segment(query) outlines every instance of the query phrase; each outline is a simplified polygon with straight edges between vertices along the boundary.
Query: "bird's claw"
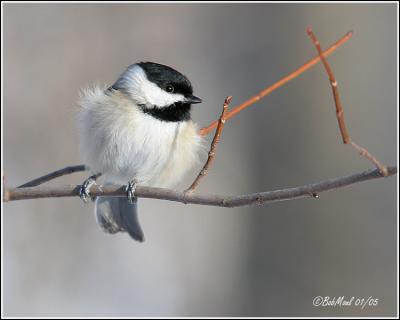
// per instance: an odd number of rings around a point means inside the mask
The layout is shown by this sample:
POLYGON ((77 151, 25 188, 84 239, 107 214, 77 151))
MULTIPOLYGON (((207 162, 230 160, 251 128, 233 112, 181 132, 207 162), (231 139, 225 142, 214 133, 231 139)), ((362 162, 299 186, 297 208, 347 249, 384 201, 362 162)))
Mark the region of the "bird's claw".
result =
POLYGON ((136 184, 135 180, 130 180, 125 188, 126 193, 127 191, 127 198, 129 203, 133 203, 135 196, 136 184))
POLYGON ((79 197, 86 203, 88 203, 89 200, 87 199, 91 198, 90 193, 90 189, 96 182, 95 178, 92 176, 91 176, 83 182, 80 188, 79 193, 79 197))

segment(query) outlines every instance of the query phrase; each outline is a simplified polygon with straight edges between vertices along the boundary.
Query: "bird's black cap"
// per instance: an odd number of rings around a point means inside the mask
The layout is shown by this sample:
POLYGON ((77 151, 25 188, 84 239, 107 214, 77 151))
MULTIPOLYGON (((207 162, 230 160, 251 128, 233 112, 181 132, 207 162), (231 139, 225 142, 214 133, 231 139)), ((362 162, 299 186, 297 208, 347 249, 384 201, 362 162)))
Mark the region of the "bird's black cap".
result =
POLYGON ((166 91, 171 88, 168 86, 172 86, 173 93, 178 93, 183 95, 186 97, 192 96, 193 90, 192 86, 190 82, 187 77, 174 69, 168 66, 152 62, 141 62, 137 64, 144 70, 146 74, 148 79, 152 82, 157 84, 161 88, 166 91))

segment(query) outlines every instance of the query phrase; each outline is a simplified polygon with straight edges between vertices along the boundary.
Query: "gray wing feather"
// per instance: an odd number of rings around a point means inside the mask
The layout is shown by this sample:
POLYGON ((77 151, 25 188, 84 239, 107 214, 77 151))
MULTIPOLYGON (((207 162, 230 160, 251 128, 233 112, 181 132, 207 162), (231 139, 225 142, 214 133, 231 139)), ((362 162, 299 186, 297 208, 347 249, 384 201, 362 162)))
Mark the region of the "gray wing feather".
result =
POLYGON ((103 230, 108 233, 124 232, 128 232, 131 237, 136 240, 142 242, 144 241, 144 235, 138 219, 137 206, 137 198, 134 199, 133 203, 129 203, 126 197, 99 197, 96 199, 95 208, 96 218, 98 223, 103 230))

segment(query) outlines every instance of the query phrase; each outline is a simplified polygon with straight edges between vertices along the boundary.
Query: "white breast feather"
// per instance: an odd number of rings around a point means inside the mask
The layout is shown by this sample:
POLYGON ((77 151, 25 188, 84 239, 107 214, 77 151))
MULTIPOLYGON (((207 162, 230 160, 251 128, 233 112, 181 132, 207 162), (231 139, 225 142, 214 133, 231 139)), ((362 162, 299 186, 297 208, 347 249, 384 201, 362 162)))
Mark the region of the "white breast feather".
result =
POLYGON ((118 91, 106 96, 103 89, 96 88, 85 91, 80 101, 81 109, 79 113, 80 149, 85 161, 93 173, 103 173, 108 182, 126 184, 129 180, 134 179, 141 185, 164 187, 172 186, 180 180, 184 173, 196 163, 201 145, 201 140, 196 126, 192 121, 180 122, 171 122, 161 121, 140 111, 138 107, 118 91))

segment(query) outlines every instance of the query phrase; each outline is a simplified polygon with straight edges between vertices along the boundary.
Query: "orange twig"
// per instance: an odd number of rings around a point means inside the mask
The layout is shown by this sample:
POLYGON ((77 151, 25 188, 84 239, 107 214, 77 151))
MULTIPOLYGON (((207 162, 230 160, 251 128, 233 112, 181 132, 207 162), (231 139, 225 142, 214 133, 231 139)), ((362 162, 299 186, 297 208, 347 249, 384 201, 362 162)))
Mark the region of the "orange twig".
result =
POLYGON ((337 82, 330 66, 321 49, 320 43, 313 32, 311 27, 307 27, 307 33, 310 37, 316 48, 323 63, 325 69, 328 75, 332 89, 336 110, 336 115, 342 138, 344 144, 349 144, 362 156, 363 156, 370 161, 379 169, 380 173, 384 176, 388 176, 388 169, 370 153, 369 154, 368 150, 360 146, 350 139, 345 123, 343 107, 340 100, 337 82))
POLYGON ((215 157, 216 149, 217 144, 219 143, 220 137, 226 121, 226 115, 227 109, 232 98, 232 96, 228 96, 225 100, 223 106, 223 110, 219 119, 216 131, 208 154, 208 158, 204 166, 196 178, 191 185, 185 192, 188 193, 193 192, 199 184, 201 179, 208 173, 208 170, 215 157))
MULTIPOLYGON (((343 141, 344 144, 349 144, 350 138, 345 124, 343 107, 341 103, 338 90, 337 83, 331 68, 323 54, 320 44, 312 30, 310 26, 307 29, 307 33, 310 37, 314 44, 322 61, 329 78, 331 85, 336 108, 336 114, 338 123, 343 141)), ((349 34, 353 34, 350 31, 349 34)))
MULTIPOLYGON (((252 97, 238 106, 235 107, 230 111, 226 114, 226 120, 233 118, 233 117, 244 109, 255 103, 264 97, 271 93, 291 80, 297 77, 313 66, 321 60, 321 56, 319 55, 314 58, 293 72, 288 75, 267 88, 263 90, 256 95, 252 97)), ((349 32, 339 40, 322 53, 322 57, 327 57, 351 38, 352 34, 353 33, 349 32)), ((210 133, 218 124, 218 120, 216 120, 207 127, 200 129, 200 135, 204 136, 210 133)))

